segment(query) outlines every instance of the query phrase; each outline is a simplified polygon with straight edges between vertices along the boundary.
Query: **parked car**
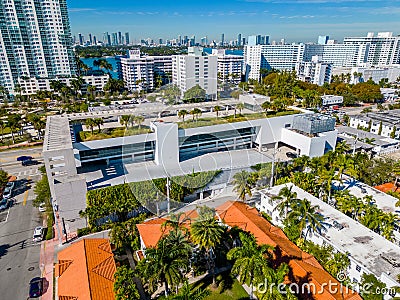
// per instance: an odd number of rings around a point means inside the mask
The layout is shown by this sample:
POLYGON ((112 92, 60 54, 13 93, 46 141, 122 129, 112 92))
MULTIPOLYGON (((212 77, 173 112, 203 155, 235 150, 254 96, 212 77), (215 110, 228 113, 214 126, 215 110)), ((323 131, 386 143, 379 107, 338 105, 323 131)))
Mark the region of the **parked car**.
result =
POLYGON ((3 192, 3 200, 6 199, 7 199, 11 198, 12 194, 12 189, 10 187, 6 187, 3 192))
POLYGON ((43 282, 42 278, 38 277, 34 277, 30 282, 29 295, 30 298, 36 298, 42 296, 43 290, 43 282))
POLYGON ((39 206, 39 211, 41 212, 45 212, 46 210, 46 204, 45 203, 41 203, 39 206))
POLYGON ((11 190, 13 190, 15 186, 15 182, 11 181, 13 182, 8 182, 5 187, 7 188, 11 188, 11 190))
POLYGON ((286 155, 288 158, 296 158, 299 156, 295 153, 291 152, 287 152, 286 155))
POLYGON ((39 162, 35 160, 31 159, 29 160, 25 160, 21 162, 22 166, 26 166, 35 165, 39 164, 39 162))
POLYGON ((37 226, 34 230, 33 237, 33 241, 36 242, 41 242, 43 240, 44 234, 44 228, 41 226, 37 226))
POLYGON ((0 211, 2 211, 12 206, 13 203, 13 199, 3 199, 0 203, 0 211))

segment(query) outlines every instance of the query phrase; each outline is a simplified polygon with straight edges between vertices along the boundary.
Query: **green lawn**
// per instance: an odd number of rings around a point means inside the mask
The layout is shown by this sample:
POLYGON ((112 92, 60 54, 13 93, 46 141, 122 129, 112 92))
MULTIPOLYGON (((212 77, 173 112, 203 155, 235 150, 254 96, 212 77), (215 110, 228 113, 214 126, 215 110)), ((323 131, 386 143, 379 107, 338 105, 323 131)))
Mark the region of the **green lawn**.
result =
POLYGON ((196 284, 201 286, 201 288, 205 288, 209 289, 212 293, 204 300, 245 300, 249 299, 249 296, 238 281, 234 277, 233 279, 228 271, 227 273, 223 273, 217 276, 217 282, 219 288, 215 289, 211 287, 212 279, 208 278, 196 284))
POLYGON ((191 118, 193 117, 187 118, 185 122, 179 122, 178 124, 179 128, 185 129, 192 128, 208 126, 222 124, 238 122, 260 119, 265 118, 269 118, 281 116, 294 114, 298 114, 300 111, 293 110, 284 111, 275 113, 269 113, 267 114, 263 112, 248 114, 243 114, 241 115, 237 114, 236 118, 232 115, 229 116, 216 118, 216 117, 204 118, 200 118, 196 121, 191 118))
POLYGON ((94 130, 92 135, 91 131, 83 131, 79 132, 79 138, 81 142, 89 141, 106 139, 120 137, 135 135, 150 133, 151 129, 147 126, 142 126, 139 128, 138 126, 130 127, 126 130, 125 127, 102 129, 99 134, 98 128, 94 130))

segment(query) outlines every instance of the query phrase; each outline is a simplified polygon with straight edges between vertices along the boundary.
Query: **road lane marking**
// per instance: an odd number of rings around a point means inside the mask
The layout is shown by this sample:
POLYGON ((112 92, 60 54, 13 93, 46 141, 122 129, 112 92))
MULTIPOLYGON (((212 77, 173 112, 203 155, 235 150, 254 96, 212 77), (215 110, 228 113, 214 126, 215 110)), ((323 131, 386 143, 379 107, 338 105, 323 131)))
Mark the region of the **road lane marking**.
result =
MULTIPOLYGON (((28 188, 25 192, 23 202, 23 206, 26 206, 27 201, 29 192, 29 190, 28 188)), ((30 180, 31 179, 29 175, 28 180, 30 180)))

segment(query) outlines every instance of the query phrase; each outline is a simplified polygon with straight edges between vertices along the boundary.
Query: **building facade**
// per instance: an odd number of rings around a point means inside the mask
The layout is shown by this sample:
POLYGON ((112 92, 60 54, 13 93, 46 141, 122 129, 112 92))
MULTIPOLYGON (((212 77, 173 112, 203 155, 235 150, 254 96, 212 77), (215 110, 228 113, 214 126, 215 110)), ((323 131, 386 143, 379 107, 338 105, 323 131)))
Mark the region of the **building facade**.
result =
POLYGON ((239 55, 230 55, 226 54, 225 50, 221 49, 222 50, 215 50, 214 48, 212 54, 218 56, 218 79, 225 83, 230 83, 239 84, 241 81, 242 72, 243 68, 243 56, 239 55))
POLYGON ((360 129, 364 129, 370 132, 386 137, 400 139, 400 110, 393 110, 391 111, 382 112, 376 113, 370 113, 350 116, 350 122, 349 126, 355 128, 360 129))
POLYGON ((28 0, 24 1, 16 0, 15 1, 8 0, 0 2, 0 85, 4 86, 13 95, 15 86, 21 78, 47 78, 68 77, 76 74, 76 68, 75 59, 72 47, 72 39, 67 9, 66 0, 58 0, 40 1, 28 0))
POLYGON ((218 64, 218 57, 215 55, 205 55, 202 48, 198 47, 188 47, 188 55, 174 55, 172 58, 172 82, 179 87, 183 95, 186 91, 195 86, 198 85, 206 91, 206 97, 210 99, 217 99, 217 86, 218 64))
POLYGON ((154 89, 154 58, 147 56, 142 56, 139 49, 135 49, 133 50, 129 50, 127 56, 118 58, 117 62, 119 78, 123 80, 126 88, 130 91, 139 91, 143 90, 150 91, 154 89))
POLYGON ((304 61, 296 63, 295 69, 299 80, 312 83, 321 86, 325 83, 330 83, 332 75, 332 65, 321 61, 320 57, 314 56, 311 62, 304 62, 304 61))

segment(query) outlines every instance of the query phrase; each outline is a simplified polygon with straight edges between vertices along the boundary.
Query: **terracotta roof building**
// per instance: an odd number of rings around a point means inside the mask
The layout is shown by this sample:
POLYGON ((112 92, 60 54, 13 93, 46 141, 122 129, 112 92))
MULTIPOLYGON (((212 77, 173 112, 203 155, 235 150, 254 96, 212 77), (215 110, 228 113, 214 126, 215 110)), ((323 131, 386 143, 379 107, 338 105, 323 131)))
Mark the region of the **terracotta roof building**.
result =
POLYGON ((114 300, 115 296, 113 291, 114 277, 116 271, 116 267, 110 244, 107 239, 84 239, 62 250, 58 254, 58 261, 56 265, 55 273, 57 280, 58 300, 114 300))
MULTIPOLYGON (((299 247, 289 240, 281 229, 272 225, 272 224, 259 214, 257 210, 242 202, 233 201, 229 201, 216 208, 216 214, 220 221, 231 227, 238 227, 245 231, 252 233, 259 244, 267 244, 275 247, 273 264, 277 266, 282 263, 287 263, 290 270, 285 283, 297 283, 299 287, 304 283, 308 283, 310 286, 315 287, 315 292, 308 294, 302 294, 302 299, 329 300, 361 300, 362 298, 356 293, 345 288, 340 289, 340 283, 322 267, 315 257, 301 250, 299 247), (333 287, 329 290, 327 284, 333 283, 333 287)), ((162 225, 167 219, 154 219, 137 225, 142 243, 142 249, 155 246, 160 238, 166 233, 162 230, 162 225)), ((191 225, 189 220, 185 222, 185 227, 191 225)), ((193 210, 185 214, 194 216, 193 210)))

